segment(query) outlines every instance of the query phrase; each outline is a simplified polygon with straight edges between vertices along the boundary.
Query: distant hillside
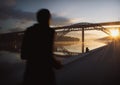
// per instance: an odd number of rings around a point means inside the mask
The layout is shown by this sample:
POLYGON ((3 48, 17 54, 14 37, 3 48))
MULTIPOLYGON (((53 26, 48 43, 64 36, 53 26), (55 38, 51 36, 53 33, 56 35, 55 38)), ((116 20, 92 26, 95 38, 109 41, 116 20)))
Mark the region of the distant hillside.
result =
POLYGON ((80 39, 78 38, 67 36, 60 36, 62 37, 57 36, 56 37, 55 41, 80 41, 80 39))
POLYGON ((106 37, 105 37, 97 39, 97 41, 99 41, 107 43, 112 41, 112 38, 108 36, 106 37))

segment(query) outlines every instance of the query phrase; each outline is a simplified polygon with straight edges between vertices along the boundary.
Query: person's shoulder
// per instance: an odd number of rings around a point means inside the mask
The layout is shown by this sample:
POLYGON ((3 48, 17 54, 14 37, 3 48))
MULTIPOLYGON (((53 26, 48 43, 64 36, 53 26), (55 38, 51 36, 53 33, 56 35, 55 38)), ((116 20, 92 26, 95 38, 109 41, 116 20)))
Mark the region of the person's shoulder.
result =
POLYGON ((29 35, 27 34, 32 34, 30 33, 34 30, 33 29, 32 30, 33 26, 31 26, 27 27, 24 31, 24 34, 29 35))
POLYGON ((35 30, 35 28, 39 27, 36 25, 38 24, 34 24, 34 25, 27 27, 25 31, 29 32, 35 30))
POLYGON ((28 27, 27 27, 25 31, 30 31, 32 27, 32 26, 28 27))
POLYGON ((49 26, 49 29, 51 32, 55 32, 55 29, 50 27, 49 26))

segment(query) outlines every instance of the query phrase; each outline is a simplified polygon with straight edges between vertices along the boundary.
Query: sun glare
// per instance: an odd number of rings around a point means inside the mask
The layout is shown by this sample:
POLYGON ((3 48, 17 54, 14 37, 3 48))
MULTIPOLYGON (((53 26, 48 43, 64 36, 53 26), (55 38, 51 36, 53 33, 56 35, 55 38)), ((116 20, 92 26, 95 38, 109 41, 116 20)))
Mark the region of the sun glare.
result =
POLYGON ((110 30, 112 38, 113 37, 115 37, 119 36, 119 30, 115 29, 111 29, 113 30, 110 30))

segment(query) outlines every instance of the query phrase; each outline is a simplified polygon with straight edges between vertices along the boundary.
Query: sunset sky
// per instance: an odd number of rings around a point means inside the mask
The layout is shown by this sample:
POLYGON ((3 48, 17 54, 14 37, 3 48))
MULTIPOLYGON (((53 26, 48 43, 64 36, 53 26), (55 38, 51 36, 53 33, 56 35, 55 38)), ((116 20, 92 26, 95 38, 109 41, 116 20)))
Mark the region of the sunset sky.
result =
POLYGON ((51 25, 58 25, 56 26, 63 25, 67 25, 75 23, 86 22, 96 23, 97 22, 102 22, 119 21, 120 19, 120 0, 0 0, 3 3, 0 3, 0 32, 5 32, 20 31, 26 29, 26 27, 30 26, 34 23, 36 22, 35 15, 35 14, 38 10, 42 8, 46 8, 49 9, 52 15, 52 21, 51 25))

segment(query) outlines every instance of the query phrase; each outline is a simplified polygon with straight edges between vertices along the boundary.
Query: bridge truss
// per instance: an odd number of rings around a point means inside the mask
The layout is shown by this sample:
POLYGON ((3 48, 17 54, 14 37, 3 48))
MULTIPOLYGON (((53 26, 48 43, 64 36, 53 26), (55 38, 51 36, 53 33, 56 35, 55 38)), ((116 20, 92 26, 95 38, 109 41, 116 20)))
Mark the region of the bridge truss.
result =
POLYGON ((110 34, 108 29, 107 29, 103 27, 99 24, 87 23, 76 23, 78 24, 68 25, 70 26, 56 27, 55 30, 57 31, 57 35, 59 39, 62 35, 63 36, 72 31, 82 31, 82 53, 84 53, 84 31, 87 30, 100 30, 104 32, 109 35, 110 34))
MULTIPOLYGON (((114 25, 119 25, 119 29, 120 27, 120 21, 116 21, 118 22, 113 22, 99 23, 79 23, 66 26, 58 27, 52 27, 55 29, 56 33, 59 37, 63 36, 72 31, 82 31, 82 51, 84 54, 84 31, 89 30, 98 30, 102 31, 107 34, 110 35, 110 33, 109 29, 108 29, 103 26, 114 25)), ((20 31, 22 32, 18 32, 6 33, 0 34, 0 38, 1 42, 0 41, 0 46, 1 50, 2 48, 6 48, 10 49, 9 48, 13 49, 13 48, 17 51, 20 46, 21 43, 20 43, 22 40, 23 34, 24 36, 24 31, 20 31), (6 47, 3 46, 5 45, 6 47)))
POLYGON ((72 31, 82 31, 84 28, 84 31, 89 30, 100 30, 109 35, 110 35, 110 31, 102 26, 101 24, 85 23, 79 23, 75 24, 67 26, 58 27, 54 27, 56 31, 58 36, 63 36, 72 31))

